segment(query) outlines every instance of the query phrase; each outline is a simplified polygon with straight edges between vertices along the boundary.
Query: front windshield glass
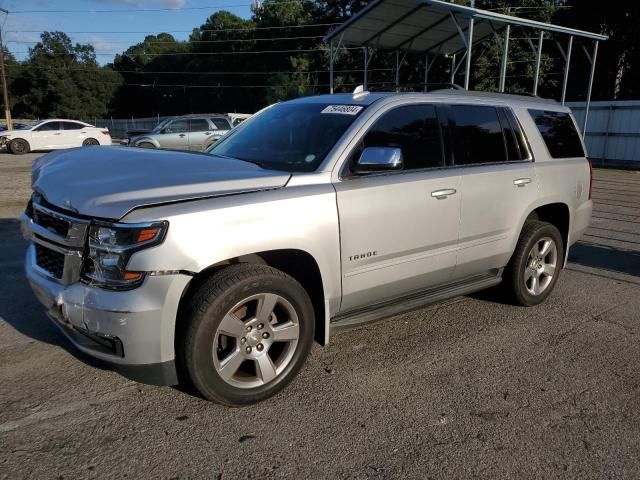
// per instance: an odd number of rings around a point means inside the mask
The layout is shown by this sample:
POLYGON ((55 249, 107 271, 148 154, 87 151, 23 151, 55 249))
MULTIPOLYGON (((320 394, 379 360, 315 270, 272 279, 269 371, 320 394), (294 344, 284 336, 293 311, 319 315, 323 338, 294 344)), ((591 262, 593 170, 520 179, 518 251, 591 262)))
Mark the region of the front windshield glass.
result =
POLYGON ((306 172, 315 170, 336 143, 365 107, 363 106, 310 103, 284 103, 269 108, 247 121, 217 142, 208 150, 209 154, 235 158, 255 163, 265 168, 295 172, 306 172))
POLYGON ((19 126, 15 129, 31 129, 36 127, 46 121, 47 120, 38 120, 40 121, 35 121, 31 123, 26 124, 21 126, 19 126))
POLYGON ((160 133, 161 131, 171 119, 165 119, 156 126, 152 131, 152 133, 160 133))

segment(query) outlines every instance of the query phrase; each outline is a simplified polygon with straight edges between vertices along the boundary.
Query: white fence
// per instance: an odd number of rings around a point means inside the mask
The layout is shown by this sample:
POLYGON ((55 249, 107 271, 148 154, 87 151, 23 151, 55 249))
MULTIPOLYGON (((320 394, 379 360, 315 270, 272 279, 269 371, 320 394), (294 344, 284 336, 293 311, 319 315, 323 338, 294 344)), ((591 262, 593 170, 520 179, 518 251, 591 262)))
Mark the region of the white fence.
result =
MULTIPOLYGON (((640 101, 633 101, 600 101, 591 103, 585 141, 589 157, 593 160, 596 165, 629 166, 640 169, 640 101)), ((567 106, 571 108, 581 129, 584 121, 585 102, 568 102, 567 106)))

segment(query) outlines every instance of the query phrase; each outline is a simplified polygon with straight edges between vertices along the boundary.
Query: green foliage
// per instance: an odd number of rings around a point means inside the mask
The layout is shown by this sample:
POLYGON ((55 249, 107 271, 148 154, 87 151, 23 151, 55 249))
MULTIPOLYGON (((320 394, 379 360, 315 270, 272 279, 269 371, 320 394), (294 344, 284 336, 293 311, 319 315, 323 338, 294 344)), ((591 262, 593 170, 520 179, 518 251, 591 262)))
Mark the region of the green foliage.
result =
MULTIPOLYGON (((74 44, 63 32, 45 32, 24 62, 18 62, 9 54, 6 60, 14 116, 91 118, 95 116, 141 116, 207 112, 252 112, 270 103, 295 97, 328 92, 328 49, 322 40, 329 27, 295 28, 302 25, 342 22, 367 5, 366 0, 264 0, 248 20, 226 11, 218 11, 193 30, 187 41, 179 41, 167 33, 151 35, 116 56, 112 65, 100 66, 96 63, 94 49, 89 45, 74 44)), ((572 0, 477 0, 476 7, 608 34, 612 39, 601 44, 594 98, 636 98, 640 92, 640 30, 634 25, 640 16, 640 2, 624 2, 613 9, 592 8, 591 2, 572 0)), ((512 27, 506 87, 507 92, 531 92, 535 65, 535 54, 527 39, 537 43, 537 31, 512 27)), ((495 38, 474 45, 471 87, 480 90, 497 90, 500 66, 500 49, 495 38)), ((540 95, 558 98, 564 63, 554 42, 566 42, 566 37, 546 35, 541 66, 540 95)), ((340 50, 335 67, 335 91, 350 91, 363 81, 362 50, 340 50)), ((591 49, 591 43, 575 39, 568 99, 584 99, 589 68, 581 46, 591 49)), ((370 88, 394 88, 394 52, 379 51, 372 58, 368 77, 370 88)), ((424 81, 425 55, 410 53, 405 58, 401 69, 400 84, 419 84, 424 81)), ((430 71, 429 82, 449 82, 450 59, 439 57, 430 71)), ((455 81, 462 83, 463 65, 455 81)), ((468 0, 453 0, 457 4, 468 5, 468 0)))
POLYGON ((27 60, 20 63, 18 73, 14 74, 15 70, 10 68, 10 87, 13 116, 18 117, 45 118, 50 117, 87 118, 102 117, 108 115, 108 106, 121 80, 120 75, 111 68, 99 66, 96 61, 94 49, 91 45, 72 44, 71 40, 64 32, 44 32, 41 36, 41 41, 31 48, 27 60))

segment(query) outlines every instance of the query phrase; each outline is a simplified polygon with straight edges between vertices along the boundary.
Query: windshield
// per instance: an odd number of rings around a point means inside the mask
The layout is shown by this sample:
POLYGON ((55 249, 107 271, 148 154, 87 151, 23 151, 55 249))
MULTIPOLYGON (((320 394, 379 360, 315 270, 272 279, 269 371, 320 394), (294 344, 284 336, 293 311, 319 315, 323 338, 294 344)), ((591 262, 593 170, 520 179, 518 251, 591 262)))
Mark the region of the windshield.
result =
POLYGON ((39 125, 46 121, 47 120, 40 120, 38 121, 34 121, 34 122, 21 125, 19 125, 16 127, 14 126, 15 129, 30 129, 34 128, 39 125))
POLYGON ((163 128, 165 127, 168 122, 172 120, 171 117, 170 119, 166 119, 161 122, 154 128, 153 127, 152 133, 160 133, 163 128))
POLYGON ((295 172, 306 172, 315 170, 335 144, 362 111, 365 106, 323 104, 313 103, 284 103, 269 108, 247 121, 217 142, 208 150, 209 154, 235 158, 255 163, 265 168, 295 172))

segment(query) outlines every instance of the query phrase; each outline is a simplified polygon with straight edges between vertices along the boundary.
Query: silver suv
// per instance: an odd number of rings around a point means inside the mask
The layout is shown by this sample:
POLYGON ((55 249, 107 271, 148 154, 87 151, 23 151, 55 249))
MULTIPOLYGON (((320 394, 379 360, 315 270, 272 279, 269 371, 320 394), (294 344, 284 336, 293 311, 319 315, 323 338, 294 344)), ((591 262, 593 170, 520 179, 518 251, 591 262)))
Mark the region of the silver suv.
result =
POLYGON ((242 405, 265 399, 287 385, 301 368, 314 340, 325 345, 336 328, 390 316, 434 302, 502 284, 515 303, 531 307, 549 297, 565 264, 569 248, 589 226, 592 211, 590 165, 570 110, 552 101, 534 98, 438 90, 427 94, 364 93, 303 98, 271 106, 240 125, 209 150, 209 155, 112 147, 52 153, 36 161, 33 171, 33 198, 22 218, 24 235, 30 240, 26 260, 26 275, 49 316, 81 351, 104 360, 130 378, 158 385, 189 381, 207 398, 229 405, 242 405))
POLYGON ((210 146, 223 135, 233 128, 228 118, 224 116, 208 115, 192 115, 177 117, 165 120, 159 124, 150 132, 130 138, 129 145, 146 148, 155 148, 202 151, 210 146))

